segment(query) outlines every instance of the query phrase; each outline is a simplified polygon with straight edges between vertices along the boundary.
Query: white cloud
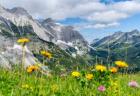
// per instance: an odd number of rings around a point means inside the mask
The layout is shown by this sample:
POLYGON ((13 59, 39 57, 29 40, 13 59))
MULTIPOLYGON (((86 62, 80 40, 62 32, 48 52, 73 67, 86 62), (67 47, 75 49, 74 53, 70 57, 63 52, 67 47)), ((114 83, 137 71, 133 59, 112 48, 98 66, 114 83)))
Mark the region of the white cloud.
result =
POLYGON ((89 14, 91 11, 91 13, 96 10, 98 11, 103 9, 105 8, 104 4, 102 4, 98 2, 100 0, 79 0, 81 1, 77 0, 4 0, 0 2, 3 5, 7 7, 11 7, 20 6, 24 8, 30 12, 33 16, 36 15, 40 15, 45 18, 50 17, 54 18, 55 19, 63 19, 69 17, 76 17, 76 16, 78 17, 82 15, 86 15, 84 14, 87 13, 89 14))
MULTIPOLYGON (((98 2, 101 0, 0 0, 0 4, 6 7, 11 8, 16 6, 20 6, 24 8, 34 17, 41 17, 46 18, 51 17, 51 18, 59 20, 67 18, 77 17, 86 19, 89 23, 90 24, 94 22, 95 23, 93 28, 98 28, 111 27, 119 24, 113 22, 118 22, 123 19, 125 19, 135 14, 140 12, 140 0, 124 1, 119 2, 115 3, 114 2, 110 4, 106 5, 103 3, 98 2), (110 25, 111 24, 113 25, 110 25)), ((90 25, 93 26, 93 25, 94 24, 90 25)))
POLYGON ((116 3, 111 6, 113 8, 111 9, 117 10, 122 12, 131 13, 140 12, 140 4, 139 0, 132 0, 134 1, 130 1, 120 2, 116 3))
POLYGON ((112 27, 116 27, 120 25, 118 22, 115 22, 111 23, 103 23, 89 24, 81 24, 76 26, 77 31, 78 30, 83 29, 94 29, 92 28, 97 29, 102 29, 112 27))
POLYGON ((112 22, 117 21, 121 19, 127 18, 129 16, 127 14, 115 11, 107 11, 103 12, 96 12, 92 14, 94 15, 91 15, 87 18, 90 20, 96 21, 99 22, 112 22))
POLYGON ((119 25, 119 23, 115 22, 106 24, 102 23, 96 24, 93 26, 93 28, 98 29, 103 28, 114 27, 119 25))

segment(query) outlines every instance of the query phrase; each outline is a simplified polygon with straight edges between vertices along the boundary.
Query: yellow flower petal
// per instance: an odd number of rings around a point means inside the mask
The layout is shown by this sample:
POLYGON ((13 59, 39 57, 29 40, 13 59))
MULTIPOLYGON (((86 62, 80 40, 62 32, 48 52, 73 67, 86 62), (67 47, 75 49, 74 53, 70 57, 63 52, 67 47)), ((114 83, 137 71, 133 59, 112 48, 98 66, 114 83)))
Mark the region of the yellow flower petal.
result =
POLYGON ((51 59, 52 58, 52 54, 47 51, 44 50, 40 52, 42 56, 43 54, 43 56, 48 58, 51 59))
POLYGON ((72 76, 75 77, 80 77, 80 73, 78 71, 74 71, 73 73, 72 71, 72 76))
POLYGON ((16 41, 19 43, 27 43, 31 41, 27 38, 21 38, 16 41))
POLYGON ((115 67, 111 67, 113 68, 110 68, 110 72, 115 73, 119 70, 115 67))
POLYGON ((95 68, 97 71, 101 71, 102 72, 107 70, 106 66, 100 65, 96 65, 95 68))
POLYGON ((87 74, 86 77, 88 80, 92 80, 93 78, 93 74, 87 74))
POLYGON ((115 63, 118 67, 123 68, 129 67, 128 66, 128 64, 124 61, 115 61, 115 63))

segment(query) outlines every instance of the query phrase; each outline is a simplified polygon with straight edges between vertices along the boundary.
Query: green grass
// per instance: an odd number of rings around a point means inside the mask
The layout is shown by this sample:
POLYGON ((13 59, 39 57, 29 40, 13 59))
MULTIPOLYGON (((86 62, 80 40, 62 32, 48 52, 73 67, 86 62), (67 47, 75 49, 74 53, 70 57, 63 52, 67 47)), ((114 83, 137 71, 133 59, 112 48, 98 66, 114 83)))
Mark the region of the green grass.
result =
POLYGON ((96 82, 90 82, 90 86, 86 86, 82 87, 81 84, 82 83, 78 81, 70 75, 66 76, 67 77, 53 76, 49 77, 38 74, 37 73, 29 74, 25 72, 15 71, 8 71, 1 69, 0 72, 0 96, 140 96, 140 88, 132 88, 128 86, 128 82, 132 81, 130 80, 136 80, 139 84, 140 82, 140 74, 126 75, 118 75, 117 80, 117 87, 112 87, 112 89, 108 88, 107 87, 105 92, 100 92, 97 90, 98 86, 97 87, 96 82))

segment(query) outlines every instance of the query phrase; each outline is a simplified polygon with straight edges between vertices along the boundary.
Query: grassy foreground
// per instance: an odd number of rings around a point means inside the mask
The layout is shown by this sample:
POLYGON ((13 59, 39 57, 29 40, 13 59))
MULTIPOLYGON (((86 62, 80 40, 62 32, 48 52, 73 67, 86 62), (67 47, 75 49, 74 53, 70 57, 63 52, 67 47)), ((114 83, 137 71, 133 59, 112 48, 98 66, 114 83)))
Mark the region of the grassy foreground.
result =
POLYGON ((140 74, 130 75, 122 75, 116 74, 118 75, 117 80, 117 84, 107 88, 106 89, 104 92, 100 92, 97 85, 95 81, 90 82, 90 86, 81 86, 81 82, 77 81, 78 80, 74 78, 70 75, 72 74, 65 76, 53 76, 53 75, 48 77, 44 75, 40 75, 36 73, 28 74, 30 73, 25 72, 4 70, 0 70, 0 96, 140 96, 140 88, 136 88, 128 86, 128 82, 132 81, 130 80, 136 80, 139 84, 140 82, 140 74))

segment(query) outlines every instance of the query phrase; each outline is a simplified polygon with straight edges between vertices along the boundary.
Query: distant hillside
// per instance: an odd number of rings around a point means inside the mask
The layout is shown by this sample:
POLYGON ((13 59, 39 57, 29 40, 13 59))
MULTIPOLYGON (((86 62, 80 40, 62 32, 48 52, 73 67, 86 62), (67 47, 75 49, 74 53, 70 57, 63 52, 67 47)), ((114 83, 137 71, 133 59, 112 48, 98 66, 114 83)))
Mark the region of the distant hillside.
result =
POLYGON ((89 53, 91 56, 96 57, 97 55, 98 59, 99 59, 99 58, 103 60, 103 62, 112 62, 116 60, 125 60, 131 65, 134 67, 140 67, 140 32, 138 30, 134 30, 130 32, 117 32, 112 35, 105 37, 101 39, 97 39, 92 41, 94 42, 90 45, 95 49, 91 49, 89 53))

